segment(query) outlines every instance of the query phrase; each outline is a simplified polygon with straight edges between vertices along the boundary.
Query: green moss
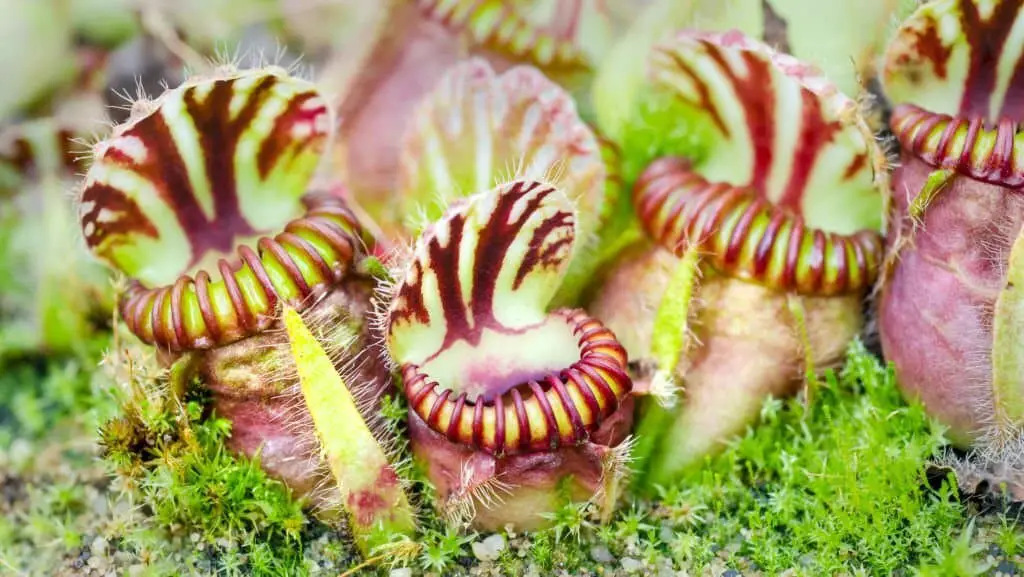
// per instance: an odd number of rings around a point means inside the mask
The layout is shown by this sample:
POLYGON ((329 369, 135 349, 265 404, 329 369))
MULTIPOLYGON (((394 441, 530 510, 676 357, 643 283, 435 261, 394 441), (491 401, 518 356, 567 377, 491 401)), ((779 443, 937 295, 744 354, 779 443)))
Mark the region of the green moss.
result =
MULTIPOLYGON (((484 537, 460 527, 450 528, 434 513, 435 492, 408 455, 405 401, 400 394, 383 401, 381 425, 391 440, 399 474, 410 481, 409 495, 419 511, 420 527, 414 539, 373 552, 368 564, 353 573, 387 575, 391 567, 411 567, 415 574, 466 575, 475 566, 485 574, 518 575, 533 574, 655 574, 663 568, 717 574, 727 568, 773 575, 873 574, 974 575, 993 563, 984 554, 994 542, 1012 559, 1024 549, 1024 535, 1015 519, 991 517, 978 532, 967 526, 968 512, 948 483, 934 490, 924 475, 929 462, 946 445, 943 433, 917 405, 907 405, 900 397, 890 371, 858 343, 850 351, 845 369, 820 380, 809 408, 802 399, 767 402, 763 409, 763 422, 676 486, 663 488, 655 501, 628 498, 609 524, 600 524, 597 506, 567 502, 552 514, 553 527, 534 534, 504 534, 507 545, 495 561, 479 561, 471 545, 484 537)), ((168 385, 157 383, 101 429, 108 459, 121 471, 120 479, 137 499, 130 519, 83 522, 99 484, 86 485, 58 480, 28 489, 27 505, 0 526, 0 545, 25 553, 45 545, 69 566, 95 540, 97 523, 111 544, 159 574, 309 575, 315 559, 343 572, 360 564, 347 532, 330 528, 306 514, 283 485, 267 477, 256 462, 238 458, 223 449, 229 423, 207 412, 203 395, 192 392, 180 406, 157 393, 168 385)))
POLYGON ((767 403, 762 414, 765 424, 738 441, 730 450, 676 487, 663 491, 667 510, 699 506, 708 507, 704 524, 695 533, 720 544, 743 538, 740 552, 769 572, 802 565, 818 575, 860 569, 883 574, 933 559, 936 551, 950 548, 950 533, 964 522, 955 490, 945 483, 938 491, 930 488, 925 477, 926 462, 945 442, 941 429, 931 423, 920 406, 905 406, 894 384, 893 374, 857 344, 852 348, 846 367, 838 377, 830 372, 816 390, 815 404, 806 409, 800 400, 767 403))
POLYGON ((50 431, 59 422, 69 417, 84 419, 96 412, 107 413, 114 408, 109 399, 100 394, 92 367, 100 356, 99 352, 109 341, 105 338, 97 338, 82 345, 83 354, 79 356, 59 356, 47 357, 36 354, 4 358, 0 357, 0 446, 8 446, 14 438, 37 439, 50 431))
POLYGON ((665 156, 682 156, 698 164, 707 156, 707 144, 721 138, 715 131, 714 125, 706 115, 688 103, 665 90, 652 89, 643 93, 628 123, 624 124, 621 142, 625 190, 631 190, 633 184, 643 171, 652 161, 665 156))
MULTIPOLYGON (((242 458, 229 452, 224 443, 231 430, 230 421, 205 413, 206 400, 192 391, 180 405, 172 401, 160 403, 156 396, 148 409, 128 407, 124 415, 107 423, 101 431, 106 457, 136 491, 152 513, 153 525, 186 534, 210 556, 205 563, 226 574, 263 575, 306 575, 309 569, 303 550, 311 534, 322 533, 328 529, 307 515, 286 486, 265 473, 257 460, 242 458)), ((353 563, 355 552, 347 546, 336 555, 343 558, 342 566, 353 563)), ((347 535, 337 534, 338 543, 351 543, 347 535)))

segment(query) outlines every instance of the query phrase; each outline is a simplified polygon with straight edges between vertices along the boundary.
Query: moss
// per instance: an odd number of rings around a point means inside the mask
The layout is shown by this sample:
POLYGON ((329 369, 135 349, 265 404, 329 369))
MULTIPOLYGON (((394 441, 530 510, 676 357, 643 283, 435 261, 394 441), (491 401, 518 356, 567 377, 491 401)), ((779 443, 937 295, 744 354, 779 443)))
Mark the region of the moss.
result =
MULTIPOLYGON (((310 571, 303 549, 309 541, 330 529, 304 513, 303 502, 294 499, 288 487, 264 473, 258 461, 240 457, 229 452, 224 443, 231 430, 230 422, 207 412, 202 387, 192 386, 179 404, 172 396, 151 395, 127 405, 122 415, 108 421, 99 431, 105 457, 150 510, 152 525, 186 535, 202 551, 201 564, 224 574, 265 575, 305 575, 310 571)), ((353 564, 355 557, 354 549, 346 545, 334 553, 340 566, 353 564)), ((336 533, 333 538, 339 543, 350 543, 347 533, 336 533)), ((149 384, 156 390, 165 389, 167 385, 149 384)))
POLYGON ((688 158, 698 165, 708 155, 707 142, 715 142, 713 123, 695 107, 681 100, 664 88, 655 88, 642 95, 633 114, 625 126, 621 141, 622 151, 622 172, 626 190, 631 190, 633 184, 652 161, 665 156, 678 156, 688 158))
MULTIPOLYGON (((930 483, 926 475, 930 460, 946 446, 942 430, 928 420, 920 407, 902 401, 889 370, 859 344, 851 349, 845 369, 820 380, 809 408, 802 399, 767 402, 762 423, 676 487, 662 488, 659 500, 644 501, 629 496, 609 524, 600 524, 598 507, 567 502, 552 515, 554 527, 534 534, 504 534, 506 545, 493 561, 480 561, 472 545, 486 537, 446 526, 434 512, 434 492, 408 455, 404 399, 399 395, 383 402, 382 423, 421 519, 416 538, 375 551, 362 567, 346 531, 328 527, 303 511, 284 486, 266 476, 255 462, 237 458, 222 447, 230 425, 208 411, 200 387, 178 404, 168 402, 166 381, 139 387, 135 400, 101 428, 107 459, 120 473, 112 485, 101 473, 85 478, 79 471, 96 463, 67 449, 57 453, 73 475, 33 473, 7 481, 3 489, 16 503, 4 505, 4 522, 0 523, 0 548, 15 552, 7 561, 20 568, 81 566, 98 535, 110 542, 109 551, 126 557, 121 567, 144 565, 153 574, 300 575, 341 572, 387 575, 392 567, 410 567, 416 575, 655 574, 662 569, 719 574, 727 569, 769 575, 875 574, 974 575, 993 570, 993 547, 1007 564, 1024 552, 1024 535, 1015 517, 979 517, 976 530, 968 522, 969 512, 950 483, 930 483), (97 514, 93 505, 105 494, 112 503, 97 514)), ((67 385, 44 386, 38 379, 57 378, 35 366, 18 386, 61 392, 67 385)), ((60 422, 59 413, 42 412, 50 422, 60 422)), ((47 394, 42 392, 40 403, 58 406, 47 394)), ((71 427, 83 438, 84 420, 71 427)), ((19 436, 35 429, 18 426, 19 436)), ((1 404, 10 412, 10 396, 1 404)))
POLYGON ((858 344, 853 347, 844 370, 837 376, 831 372, 817 386, 815 404, 806 408, 800 399, 784 403, 770 401, 762 411, 766 425, 750 432, 726 453, 676 488, 664 490, 664 509, 671 520, 672 512, 698 506, 707 508, 704 523, 688 532, 722 544, 742 538, 740 553, 771 573, 800 565, 817 574, 862 570, 885 574, 934 559, 936 551, 951 548, 949 535, 964 522, 955 489, 945 482, 937 490, 930 487, 924 474, 928 459, 946 442, 940 429, 929 421, 921 407, 905 405, 896 389, 892 374, 858 344))
POLYGON ((14 437, 35 439, 49 431, 56 423, 69 416, 85 415, 94 410, 110 411, 114 406, 98 390, 98 383, 92 368, 100 357, 102 351, 109 343, 109 336, 103 335, 81 343, 79 354, 47 355, 37 352, 8 356, 0 355, 0 447, 14 437))

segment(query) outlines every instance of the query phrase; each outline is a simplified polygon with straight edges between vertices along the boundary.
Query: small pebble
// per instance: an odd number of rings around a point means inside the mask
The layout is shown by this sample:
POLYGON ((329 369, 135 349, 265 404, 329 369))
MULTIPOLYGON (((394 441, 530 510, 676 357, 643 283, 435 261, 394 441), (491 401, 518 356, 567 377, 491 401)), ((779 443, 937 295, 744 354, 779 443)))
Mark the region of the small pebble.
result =
POLYGON ((482 561, 493 561, 499 558, 502 550, 504 550, 506 545, 504 537, 500 534, 493 534, 482 541, 474 542, 471 547, 476 558, 482 561))
POLYGON ((1018 570, 1017 565, 1008 560, 1002 560, 996 568, 996 573, 1003 575, 1018 575, 1018 570))
POLYGON ((412 577, 413 573, 411 568, 398 568, 390 571, 389 577, 412 577))
POLYGON ((639 560, 628 557, 624 557, 620 562, 622 567, 624 571, 629 572, 638 572, 643 569, 643 563, 639 560))
POLYGON ((612 563, 616 560, 607 547, 600 545, 595 545, 590 548, 590 555, 593 560, 599 563, 612 563))
POLYGON ((742 577, 742 574, 738 571, 734 569, 729 569, 727 570, 721 574, 721 577, 742 577))
POLYGON ((91 555, 95 557, 105 555, 107 550, 108 545, 108 541, 102 536, 97 536, 92 542, 90 548, 91 555))
POLYGON ((146 569, 145 565, 141 564, 134 564, 129 566, 127 571, 128 577, 139 577, 144 574, 146 569))

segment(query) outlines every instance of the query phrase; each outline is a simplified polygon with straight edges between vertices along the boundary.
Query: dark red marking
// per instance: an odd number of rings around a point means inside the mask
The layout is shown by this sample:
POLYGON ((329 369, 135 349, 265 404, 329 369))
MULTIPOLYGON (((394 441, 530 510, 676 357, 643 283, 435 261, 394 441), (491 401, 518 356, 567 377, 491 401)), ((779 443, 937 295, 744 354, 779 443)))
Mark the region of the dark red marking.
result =
POLYGON ((86 237, 88 246, 97 247, 112 235, 136 234, 155 239, 159 238, 159 233, 155 225, 142 211, 136 202, 120 190, 104 184, 96 183, 84 189, 81 200, 83 204, 92 204, 91 209, 79 217, 84 231, 92 223, 94 231, 86 237), (118 218, 100 223, 99 218, 104 209, 111 211, 118 218))
POLYGON ((843 180, 848 180, 860 172, 864 167, 868 161, 868 156, 867 152, 861 152, 854 156, 844 172, 843 176, 843 180))
POLYGON ((347 503, 349 511, 353 515, 360 526, 370 526, 375 522, 381 512, 385 510, 389 505, 387 501, 380 495, 380 489, 375 487, 370 489, 354 491, 350 493, 347 499, 347 503))
POLYGON ((802 108, 801 131, 791 162, 793 168, 785 190, 776 204, 782 207, 787 207, 799 213, 802 211, 802 202, 810 175, 815 165, 818 156, 826 145, 830 143, 844 126, 838 121, 825 122, 820 97, 801 87, 802 108))
MULTIPOLYGON (((698 101, 686 100, 693 106, 708 113, 717 129, 727 138, 731 135, 711 97, 710 91, 708 87, 699 77, 696 71, 672 49, 662 50, 662 53, 670 58, 679 70, 688 76, 692 80, 692 84, 698 92, 698 101)), ((714 51, 713 47, 708 51, 714 51)))
MULTIPOLYGON (((932 62, 933 70, 938 78, 945 79, 947 75, 948 62, 952 52, 952 47, 945 46, 939 35, 935 22, 930 22, 928 26, 920 33, 914 35, 914 51, 922 57, 932 62)), ((898 62, 905 65, 910 58, 911 54, 904 54, 898 62)))
POLYGON ((423 271, 422 264, 418 259, 412 262, 415 272, 416 283, 411 282, 412 275, 407 275, 396 296, 396 302, 401 304, 390 313, 390 320, 392 324, 411 319, 418 323, 427 324, 430 320, 430 315, 423 299, 422 284, 423 271))
POLYGON ((745 114, 754 160, 751 179, 749 185, 760 191, 765 191, 767 178, 771 168, 773 153, 775 146, 775 124, 774 113, 776 105, 776 98, 771 71, 771 63, 764 60, 765 57, 749 51, 743 51, 743 58, 748 67, 747 76, 742 78, 735 74, 724 60, 718 49, 708 51, 722 71, 733 83, 745 114))
MULTIPOLYGON (((238 144, 242 135, 271 95, 278 78, 267 76, 260 79, 247 96, 245 103, 233 119, 229 114, 236 80, 215 81, 203 102, 198 100, 196 86, 184 89, 183 99, 186 112, 194 122, 199 138, 213 200, 213 217, 207 218, 197 197, 179 149, 161 113, 150 115, 127 130, 124 137, 137 137, 149 152, 146 161, 138 164, 115 148, 109 148, 102 159, 136 171, 153 183, 165 205, 173 212, 191 246, 191 267, 208 251, 231 252, 238 237, 257 234, 241 212, 235 165, 238 144)), ((301 110, 302 104, 312 98, 312 94, 304 94, 291 99, 285 113, 276 117, 274 130, 261 144, 257 160, 262 176, 266 175, 264 168, 272 165, 291 137, 287 132, 293 124, 317 112, 301 110)))
MULTIPOLYGON (((437 278, 437 285, 446 325, 446 339, 438 351, 445 350, 459 338, 465 338, 472 344, 476 344, 476 340, 471 340, 473 329, 463 302, 459 263, 460 259, 460 248, 465 226, 465 216, 459 213, 450 220, 448 244, 443 247, 437 237, 430 238, 428 245, 429 265, 437 278)), ((487 266, 482 262, 480 266, 487 266)))
POLYGON ((541 186, 538 182, 525 183, 516 182, 499 196, 495 207, 487 222, 487 226, 480 230, 475 250, 472 291, 469 303, 474 322, 470 331, 463 335, 451 333, 450 325, 445 344, 441 348, 446 348, 454 341, 461 338, 474 345, 478 343, 484 330, 488 328, 499 330, 503 328, 495 317, 494 303, 498 277, 502 267, 506 262, 506 256, 512 245, 518 241, 520 232, 527 222, 536 212, 547 196, 554 192, 553 188, 544 189, 531 197, 515 222, 508 222, 517 202, 541 186))
MULTIPOLYGON (((173 211, 184 235, 188 239, 192 253, 191 266, 209 251, 227 252, 231 250, 235 236, 233 226, 239 226, 237 209, 234 214, 216 214, 212 220, 207 219, 197 198, 176 143, 162 115, 153 114, 126 132, 124 136, 134 136, 140 139, 149 152, 142 164, 131 163, 127 168, 133 168, 152 183, 157 190, 166 206, 173 211)), ((235 195, 233 186, 227 191, 211 188, 215 197, 225 194, 235 195)), ((222 209, 231 207, 231 202, 215 201, 215 206, 222 209)), ((242 234, 252 233, 252 229, 246 223, 237 231, 242 234)), ((220 157, 220 154, 206 154, 207 164, 211 163, 210 157, 220 157)), ((115 156, 107 154, 103 158, 109 162, 115 160, 115 156)), ((216 176, 211 174, 211 186, 216 176)), ((205 128, 197 124, 197 128, 201 131, 205 128)))
POLYGON ((561 259, 557 256, 564 246, 572 246, 573 238, 574 217, 572 213, 560 211, 543 222, 540 226, 535 229, 527 251, 520 265, 513 283, 513 289, 518 289, 525 278, 538 266, 549 266, 556 265, 561 259), (564 228, 569 229, 569 234, 554 242, 545 244, 545 240, 558 230, 564 228))
POLYGON ((31 178, 35 176, 32 171, 36 168, 36 161, 35 156, 29 143, 24 137, 19 137, 13 141, 13 152, 3 157, 2 160, 7 163, 12 165, 17 172, 27 177, 31 178))
MULTIPOLYGON (((960 0, 959 5, 963 20, 963 31, 971 49, 964 94, 959 109, 962 116, 987 118, 989 114, 989 100, 996 86, 998 69, 997 65, 1021 8, 1018 0, 1004 0, 998 3, 988 19, 983 21, 975 2, 971 0, 960 0)), ((1023 106, 1024 77, 1018 64, 1007 91, 1007 98, 1001 110, 991 112, 1016 120, 1024 120, 1021 115, 1023 106)))
POLYGON ((311 123, 314 127, 316 118, 327 113, 326 107, 319 106, 303 110, 304 105, 317 96, 312 93, 303 93, 292 98, 288 103, 285 110, 275 118, 274 127, 269 136, 262 141, 256 158, 256 165, 261 178, 266 178, 270 171, 275 165, 287 147, 295 143, 289 132, 297 123, 311 123))
POLYGON ((68 129, 60 129, 57 134, 57 144, 61 154, 62 167, 67 175, 73 175, 77 173, 79 168, 78 162, 78 156, 87 152, 83 150, 76 150, 74 141, 76 134, 72 131, 68 129))
MULTIPOLYGON (((445 337, 435 354, 440 354, 460 339, 472 345, 478 344, 485 330, 509 332, 496 318, 494 308, 495 295, 500 271, 507 261, 507 254, 514 243, 518 242, 521 231, 543 202, 555 189, 549 188, 539 191, 527 200, 525 206, 515 221, 509 221, 518 202, 542 185, 536 182, 516 182, 500 194, 485 226, 480 229, 474 249, 472 285, 468 302, 464 303, 460 265, 461 244, 465 235, 466 215, 459 213, 451 215, 445 223, 448 227, 447 244, 443 245, 436 235, 425 238, 428 262, 437 279, 438 290, 446 325, 445 337)), ((408 277, 398 291, 398 299, 402 304, 392 312, 390 322, 392 326, 398 321, 414 315, 419 319, 427 316, 421 292, 421 282, 418 277, 414 283, 408 277)), ((543 239, 534 234, 531 247, 521 267, 531 267, 541 263, 550 264, 561 245, 558 240, 542 251, 543 239)), ((553 218, 554 224, 541 223, 547 235, 571 222, 569 213, 559 213, 553 218)))

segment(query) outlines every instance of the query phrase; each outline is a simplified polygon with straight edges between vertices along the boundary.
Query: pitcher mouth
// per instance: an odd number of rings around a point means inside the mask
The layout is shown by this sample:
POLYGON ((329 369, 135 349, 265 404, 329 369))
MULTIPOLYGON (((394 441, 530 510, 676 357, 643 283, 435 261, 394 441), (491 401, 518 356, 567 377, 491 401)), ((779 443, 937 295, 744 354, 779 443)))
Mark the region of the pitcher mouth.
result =
POLYGON ((1010 188, 1019 188, 1024 185, 1024 141, 1019 122, 1008 118, 1003 118, 993 123, 982 117, 966 117, 928 111, 914 104, 904 103, 895 107, 890 122, 891 127, 902 149, 937 169, 951 170, 979 181, 1010 188))
POLYGON ((716 270, 738 278, 759 283, 774 289, 795 292, 799 294, 826 296, 859 292, 871 286, 878 276, 882 250, 881 234, 867 229, 851 234, 839 234, 806 225, 801 216, 771 203, 751 188, 709 181, 692 170, 687 160, 668 156, 653 162, 641 175, 634 188, 634 201, 640 221, 651 237, 678 256, 682 256, 691 245, 701 248, 716 270))
POLYGON ((471 398, 469 391, 460 391, 453 400, 453 389, 443 387, 417 364, 406 363, 401 366, 405 394, 413 411, 433 430, 450 440, 499 457, 524 453, 555 450, 560 447, 585 443, 602 422, 615 412, 632 387, 627 371, 627 354, 611 331, 581 310, 561 310, 552 313, 552 318, 565 323, 577 340, 579 360, 567 367, 526 380, 490 397, 482 395, 471 398))
POLYGON ((393 292, 383 325, 391 361, 401 370, 409 408, 432 430, 450 441, 495 456, 547 452, 588 442, 590 434, 615 412, 633 386, 627 371, 627 353, 610 330, 581 310, 548 309, 571 261, 577 232, 575 205, 562 190, 542 181, 517 180, 465 198, 421 234, 393 292))
POLYGON ((237 247, 237 257, 218 259, 214 275, 203 269, 194 274, 182 274, 173 284, 149 287, 137 280, 132 280, 120 303, 120 312, 130 330, 144 342, 175 352, 226 345, 261 332, 275 322, 277 305, 284 303, 298 310, 304 310, 316 302, 329 288, 338 284, 348 275, 363 247, 356 218, 341 198, 325 193, 311 194, 302 198, 307 210, 304 215, 289 222, 278 235, 261 237, 251 244, 245 243, 237 247))
POLYGON ((881 235, 884 193, 888 186, 884 168, 885 159, 855 101, 840 92, 817 68, 736 31, 715 33, 687 30, 657 45, 648 56, 648 89, 625 130, 625 156, 634 179, 633 202, 642 227, 658 244, 681 257, 690 252, 724 275, 784 292, 812 297, 859 293, 872 286, 878 275, 882 249, 881 235))

